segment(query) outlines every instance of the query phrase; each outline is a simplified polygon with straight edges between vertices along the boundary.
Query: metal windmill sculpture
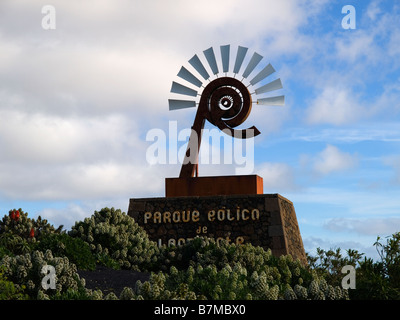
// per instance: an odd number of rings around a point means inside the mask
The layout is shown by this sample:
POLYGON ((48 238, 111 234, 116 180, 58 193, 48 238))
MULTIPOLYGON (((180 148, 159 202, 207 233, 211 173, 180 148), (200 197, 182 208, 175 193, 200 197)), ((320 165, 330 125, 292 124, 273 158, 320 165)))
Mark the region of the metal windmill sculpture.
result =
MULTIPOLYGON (((172 82, 171 92, 195 98, 200 95, 198 106, 185 156, 180 173, 179 178, 188 178, 198 176, 198 158, 202 132, 206 119, 225 133, 233 137, 242 139, 251 138, 261 133, 255 126, 245 129, 233 129, 245 121, 250 114, 253 102, 252 95, 261 95, 282 89, 282 84, 279 78, 260 86, 250 93, 249 88, 258 84, 275 72, 270 63, 260 70, 249 82, 248 87, 243 83, 257 67, 263 58, 260 54, 254 52, 243 71, 241 81, 236 78, 240 71, 248 51, 246 47, 238 46, 233 71, 234 77, 228 77, 230 61, 230 45, 222 45, 220 49, 222 64, 222 72, 226 75, 219 77, 220 72, 214 51, 212 47, 203 51, 206 60, 216 79, 210 81, 210 75, 196 53, 188 62, 206 82, 206 84, 186 68, 182 66, 177 76, 203 91, 201 93, 187 86, 176 82, 172 82)), ((255 99, 255 103, 261 105, 272 105, 279 106, 284 105, 284 95, 270 96, 255 99)), ((173 110, 196 107, 196 100, 185 100, 169 99, 169 110, 173 110)))

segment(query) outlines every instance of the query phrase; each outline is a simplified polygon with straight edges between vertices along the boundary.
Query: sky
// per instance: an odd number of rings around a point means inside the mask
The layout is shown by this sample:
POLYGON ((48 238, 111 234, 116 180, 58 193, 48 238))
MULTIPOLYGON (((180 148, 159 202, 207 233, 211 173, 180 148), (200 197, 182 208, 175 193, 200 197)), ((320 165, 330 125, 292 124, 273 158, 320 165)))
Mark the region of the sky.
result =
MULTIPOLYGON (((176 123, 178 133, 193 124, 196 109, 168 111, 171 82, 176 81, 178 71, 192 56, 212 47, 218 54, 219 46, 230 44, 232 57, 240 45, 263 56, 263 62, 272 64, 283 84, 284 106, 254 106, 244 127, 256 126, 262 133, 254 139, 254 166, 249 174, 257 174, 264 179, 264 193, 279 193, 293 202, 306 251, 314 255, 316 248, 356 249, 372 257, 377 257, 373 244, 378 236, 384 238, 400 230, 400 1, 305 0, 301 1, 235 0, 206 1, 160 0, 94 0, 76 1, 1 0, 0 5, 0 216, 15 208, 21 208, 32 217, 43 216, 56 226, 64 225, 65 230, 104 207, 115 207, 127 212, 130 198, 164 197, 164 178, 179 176, 180 162, 160 163, 149 161, 148 149, 155 142, 145 138, 151 130, 160 129, 169 137, 171 123, 176 123), (353 6, 355 15, 343 9, 347 4, 353 6), (44 5, 51 5, 54 11, 47 11, 44 5)), ((239 163, 214 165, 200 164, 199 175, 236 174, 239 163)), ((184 146, 185 141, 179 141, 179 147, 184 146)))

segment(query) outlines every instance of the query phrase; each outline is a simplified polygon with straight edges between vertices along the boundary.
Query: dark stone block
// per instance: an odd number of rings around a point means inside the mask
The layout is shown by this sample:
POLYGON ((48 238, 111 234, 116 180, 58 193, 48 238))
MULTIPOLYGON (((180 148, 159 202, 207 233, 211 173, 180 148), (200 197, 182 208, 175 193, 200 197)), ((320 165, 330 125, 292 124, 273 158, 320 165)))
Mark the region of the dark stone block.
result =
POLYGON ((146 230, 151 240, 155 241, 160 245, 175 245, 183 243, 198 236, 204 236, 216 238, 216 240, 225 239, 232 243, 244 243, 248 242, 266 249, 270 249, 274 255, 291 254, 294 258, 298 258, 303 264, 307 264, 305 253, 293 203, 278 194, 257 194, 251 195, 194 196, 185 197, 151 198, 130 199, 128 215, 134 218, 136 222, 146 230))

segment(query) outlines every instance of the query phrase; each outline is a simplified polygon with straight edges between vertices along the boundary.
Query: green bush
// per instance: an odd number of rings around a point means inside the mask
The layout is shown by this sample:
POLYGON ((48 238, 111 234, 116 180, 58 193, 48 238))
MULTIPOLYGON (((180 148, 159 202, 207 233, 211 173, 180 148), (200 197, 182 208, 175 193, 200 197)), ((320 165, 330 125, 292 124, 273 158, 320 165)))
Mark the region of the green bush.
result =
POLYGON ((40 217, 39 215, 37 219, 28 218, 28 213, 26 213, 21 209, 14 209, 9 211, 9 215, 5 215, 0 222, 0 258, 5 255, 17 255, 29 253, 37 242, 48 235, 53 234, 58 234, 61 232, 62 226, 56 229, 53 225, 49 224, 47 220, 40 217))
POLYGON ((13 282, 7 280, 7 277, 4 276, 4 272, 5 268, 4 266, 0 266, 0 300, 25 300, 29 297, 25 294, 23 292, 24 287, 20 288, 16 288, 16 287, 13 282))
POLYGON ((39 215, 37 219, 28 218, 28 213, 26 213, 21 209, 14 209, 9 211, 9 215, 5 215, 0 222, 0 235, 15 235, 27 240, 30 242, 34 242, 40 240, 42 236, 53 233, 60 233, 63 226, 59 226, 56 230, 53 225, 49 224, 47 220, 40 217, 39 215))
POLYGON ((390 291, 388 297, 393 298, 400 299, 400 231, 387 238, 386 244, 382 244, 380 241, 381 239, 379 236, 374 244, 376 248, 381 259, 383 277, 386 279, 391 288, 387 291, 390 291))
POLYGON ((149 281, 143 283, 139 282, 135 289, 136 298, 151 299, 210 299, 214 300, 255 299, 348 299, 347 291, 338 286, 331 286, 323 279, 301 264, 299 260, 293 260, 291 256, 274 257, 270 250, 266 251, 260 247, 255 247, 250 244, 240 245, 231 244, 222 241, 218 243, 213 239, 205 238, 197 238, 180 247, 166 248, 161 253, 167 262, 162 267, 170 266, 169 273, 153 273, 149 281))
POLYGON ((359 261, 356 270, 356 290, 352 290, 352 299, 389 300, 400 300, 400 231, 386 238, 386 244, 381 243, 381 239, 379 236, 374 244, 377 250, 381 260, 376 262, 369 258, 365 258, 359 261))
POLYGON ((23 254, 29 252, 30 252, 32 244, 28 239, 25 239, 18 235, 10 233, 2 233, 4 234, 0 234, 0 258, 4 256, 5 255, 14 255, 23 254))
POLYGON ((163 247, 160 253, 160 261, 164 262, 159 266, 163 270, 168 270, 172 265, 179 269, 185 269, 194 264, 199 263, 204 266, 213 264, 219 269, 224 268, 227 264, 232 265, 236 263, 240 263, 252 272, 259 265, 274 258, 270 251, 266 251, 260 247, 255 247, 250 244, 236 245, 223 240, 218 242, 214 238, 200 237, 199 236, 181 246, 167 247, 163 247))
POLYGON ((299 299, 303 300, 307 299, 316 300, 335 300, 348 299, 348 292, 340 287, 328 285, 324 279, 320 279, 316 277, 307 285, 296 284, 293 288, 289 285, 280 286, 279 280, 271 278, 271 276, 265 272, 248 274, 246 269, 238 264, 232 269, 229 265, 218 271, 215 265, 190 267, 184 271, 179 271, 172 266, 169 274, 163 273, 152 273, 150 280, 143 283, 138 281, 135 288, 135 299, 158 299, 162 300, 169 299, 182 299, 186 300, 195 299, 220 300, 274 300, 281 299, 292 300, 299 299))
POLYGON ((80 300, 93 299, 97 300, 162 299, 209 299, 214 300, 259 299, 264 300, 291 299, 400 299, 400 232, 387 238, 385 244, 379 236, 375 245, 381 260, 376 262, 355 250, 347 250, 345 256, 340 249, 326 251, 318 248, 316 257, 308 256, 308 265, 304 266, 289 255, 276 257, 268 250, 248 244, 238 245, 203 237, 199 237, 178 247, 166 247, 158 248, 155 242, 150 241, 146 233, 135 221, 120 210, 105 208, 82 221, 77 222, 68 233, 61 231, 62 226, 56 229, 40 216, 36 219, 31 219, 21 210, 12 210, 0 222, 0 299, 41 299, 80 300), (78 276, 77 269, 94 270, 97 263, 116 269, 122 268, 152 272, 149 281, 139 282, 132 288, 125 288, 118 297, 113 293, 105 295, 99 290, 85 289, 85 281, 78 276), (54 265, 56 273, 56 289, 42 289, 41 282, 44 276, 40 269, 45 265, 54 265), (345 265, 353 265, 356 269, 356 289, 343 290, 340 284, 345 275, 341 271, 345 265))
POLYGON ((100 261, 104 260, 105 256, 109 256, 113 260, 117 261, 121 268, 137 270, 137 271, 152 270, 157 264, 157 259, 159 250, 155 242, 149 240, 147 233, 130 217, 120 210, 105 208, 97 212, 96 210, 90 218, 87 218, 80 222, 76 222, 69 233, 70 236, 80 238, 89 244, 92 252, 96 254, 100 261))
POLYGON ((388 239, 385 245, 379 241, 383 240, 379 236, 374 244, 381 259, 380 261, 374 261, 370 258, 366 258, 363 253, 350 249, 346 251, 347 256, 343 256, 340 248, 333 250, 329 250, 317 249, 317 257, 308 256, 309 268, 315 271, 318 275, 325 278, 329 283, 339 285, 344 276, 341 272, 343 266, 348 265, 354 266, 356 273, 356 288, 349 290, 350 299, 373 300, 400 300, 400 231, 386 238, 388 239))
POLYGON ((4 274, 8 279, 14 283, 17 290, 21 290, 26 289, 26 293, 32 298, 41 297, 50 297, 56 294, 60 294, 67 291, 68 289, 77 290, 85 285, 85 281, 81 279, 77 273, 77 269, 75 265, 70 263, 67 257, 54 257, 50 250, 46 250, 46 252, 36 251, 22 255, 12 256, 4 256, 0 261, 0 266, 3 266, 4 270, 4 274), (56 277, 56 289, 49 289, 45 290, 42 286, 42 280, 46 274, 42 274, 42 267, 48 265, 55 267, 56 277))
POLYGON ((47 250, 51 250, 54 256, 61 257, 67 257, 69 261, 75 264, 78 269, 85 270, 94 270, 96 267, 96 258, 92 253, 88 244, 81 239, 72 237, 64 233, 60 234, 50 234, 44 237, 35 245, 35 249, 45 252, 47 250))

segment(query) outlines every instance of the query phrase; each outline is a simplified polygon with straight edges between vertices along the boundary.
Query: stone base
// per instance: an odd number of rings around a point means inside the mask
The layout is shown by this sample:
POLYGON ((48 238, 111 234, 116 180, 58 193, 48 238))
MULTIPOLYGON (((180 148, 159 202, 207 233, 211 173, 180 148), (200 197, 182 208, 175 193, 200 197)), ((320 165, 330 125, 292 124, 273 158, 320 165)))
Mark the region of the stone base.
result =
POLYGON ((207 236, 217 240, 225 239, 232 243, 248 243, 271 250, 275 256, 291 254, 294 259, 298 258, 305 265, 307 261, 293 203, 278 194, 262 194, 260 195, 227 195, 219 196, 152 198, 130 199, 128 215, 134 218, 136 222, 146 230, 151 240, 155 241, 160 245, 180 245, 198 236, 207 236))
POLYGON ((166 197, 197 196, 235 195, 259 194, 263 194, 263 180, 260 176, 254 175, 242 175, 238 176, 217 176, 203 177, 181 178, 166 178, 165 183, 166 197))

